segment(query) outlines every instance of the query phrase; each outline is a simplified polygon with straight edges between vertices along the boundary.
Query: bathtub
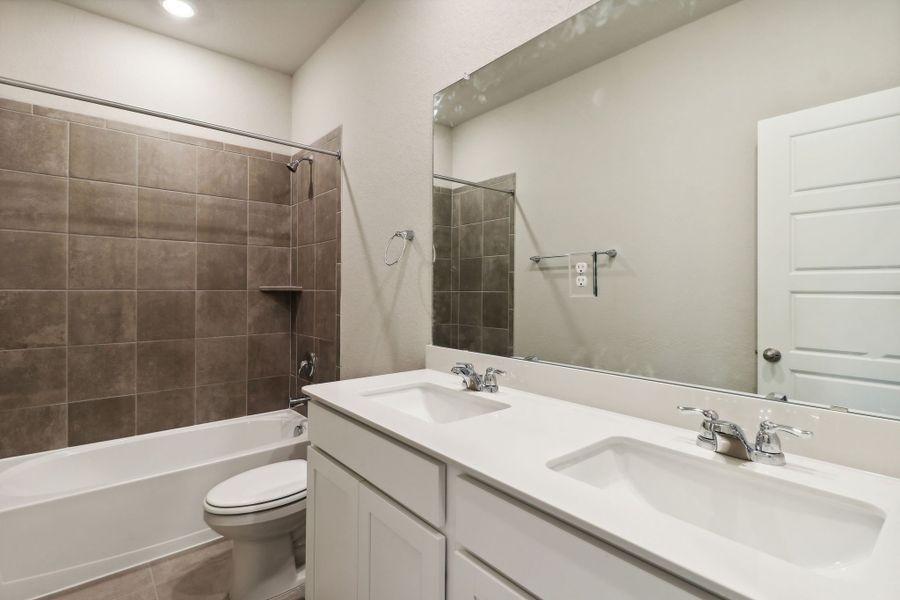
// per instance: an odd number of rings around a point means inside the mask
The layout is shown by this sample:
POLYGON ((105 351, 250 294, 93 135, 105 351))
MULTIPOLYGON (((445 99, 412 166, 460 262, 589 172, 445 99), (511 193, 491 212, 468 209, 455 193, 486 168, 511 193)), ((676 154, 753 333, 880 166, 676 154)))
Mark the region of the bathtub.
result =
POLYGON ((30 599, 117 572, 218 538, 204 523, 202 501, 210 487, 241 471, 277 461, 306 457, 307 435, 295 429, 306 419, 291 409, 30 455, 0 460, 0 600, 30 599))

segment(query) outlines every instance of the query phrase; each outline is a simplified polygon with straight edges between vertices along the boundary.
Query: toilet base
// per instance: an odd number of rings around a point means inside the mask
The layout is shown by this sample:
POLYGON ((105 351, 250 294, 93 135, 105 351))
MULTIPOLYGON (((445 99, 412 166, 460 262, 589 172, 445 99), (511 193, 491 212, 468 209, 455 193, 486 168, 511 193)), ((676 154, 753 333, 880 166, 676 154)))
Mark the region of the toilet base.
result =
POLYGON ((295 591, 295 588, 305 584, 305 568, 297 569, 295 565, 292 539, 288 536, 276 539, 252 541, 234 541, 232 550, 233 560, 233 569, 229 600, 270 600, 295 591))
POLYGON ((282 507, 254 513, 234 515, 222 515, 205 512, 204 519, 211 528, 232 541, 232 577, 229 600, 270 600, 274 598, 303 598, 292 594, 297 588, 305 583, 305 567, 298 567, 295 557, 295 539, 304 537, 306 499, 282 507))

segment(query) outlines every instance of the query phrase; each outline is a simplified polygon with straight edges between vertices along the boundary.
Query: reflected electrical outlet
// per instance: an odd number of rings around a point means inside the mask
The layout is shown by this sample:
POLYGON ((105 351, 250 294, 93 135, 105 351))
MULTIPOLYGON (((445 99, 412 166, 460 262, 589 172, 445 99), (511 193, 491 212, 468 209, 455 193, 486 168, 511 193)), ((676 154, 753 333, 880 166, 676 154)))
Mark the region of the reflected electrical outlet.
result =
POLYGON ((593 253, 573 253, 569 255, 569 270, 570 296, 574 298, 577 297, 593 297, 595 288, 594 281, 595 276, 594 261, 593 253))

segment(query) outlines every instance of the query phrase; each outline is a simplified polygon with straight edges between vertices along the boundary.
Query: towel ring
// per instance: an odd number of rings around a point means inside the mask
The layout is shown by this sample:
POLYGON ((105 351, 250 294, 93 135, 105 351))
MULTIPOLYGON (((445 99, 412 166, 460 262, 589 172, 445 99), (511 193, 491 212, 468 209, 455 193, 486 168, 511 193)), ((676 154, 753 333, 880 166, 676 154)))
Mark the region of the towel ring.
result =
POLYGON ((413 230, 397 230, 388 240, 384 253, 384 261, 386 266, 392 266, 398 263, 406 251, 408 243, 414 239, 415 235, 413 230), (399 238, 403 240, 403 244, 399 253, 394 260, 390 260, 388 258, 389 251, 392 243, 395 238, 399 238))

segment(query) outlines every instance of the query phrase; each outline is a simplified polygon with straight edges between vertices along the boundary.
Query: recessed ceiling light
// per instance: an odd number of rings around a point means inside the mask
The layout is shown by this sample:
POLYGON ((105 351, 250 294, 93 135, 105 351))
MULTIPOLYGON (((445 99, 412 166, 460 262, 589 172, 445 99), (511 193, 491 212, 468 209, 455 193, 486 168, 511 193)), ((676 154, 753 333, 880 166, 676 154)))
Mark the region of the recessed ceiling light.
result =
POLYGON ((194 16, 195 10, 193 6, 184 0, 162 0, 161 4, 166 11, 172 15, 179 18, 189 18, 194 16))

